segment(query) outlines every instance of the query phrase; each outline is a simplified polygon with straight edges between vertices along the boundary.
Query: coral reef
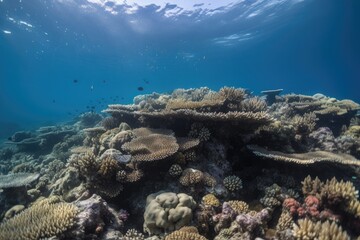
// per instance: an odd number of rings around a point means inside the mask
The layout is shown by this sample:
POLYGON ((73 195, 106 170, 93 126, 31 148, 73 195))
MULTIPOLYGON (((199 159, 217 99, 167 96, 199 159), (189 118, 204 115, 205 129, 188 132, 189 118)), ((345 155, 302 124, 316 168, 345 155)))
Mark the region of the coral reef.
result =
POLYGON ((359 199, 360 173, 360 120, 358 112, 360 105, 350 100, 339 100, 319 94, 312 96, 294 94, 280 95, 281 90, 265 91, 261 98, 242 88, 226 87, 213 91, 206 87, 194 89, 177 89, 170 93, 154 93, 135 97, 132 105, 112 104, 103 111, 107 116, 92 112, 82 114, 69 123, 42 127, 34 131, 15 132, 0 150, 0 239, 31 239, 152 240, 194 240, 307 239, 357 239, 360 235, 360 203, 359 199))

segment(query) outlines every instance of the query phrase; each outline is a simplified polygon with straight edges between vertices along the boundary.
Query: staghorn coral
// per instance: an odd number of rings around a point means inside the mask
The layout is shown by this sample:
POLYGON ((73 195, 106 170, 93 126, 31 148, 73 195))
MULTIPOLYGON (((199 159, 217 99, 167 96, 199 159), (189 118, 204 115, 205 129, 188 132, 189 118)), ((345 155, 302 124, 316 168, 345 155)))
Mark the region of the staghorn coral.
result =
POLYGON ((316 115, 313 113, 307 113, 302 116, 298 115, 294 116, 290 121, 293 126, 294 126, 296 133, 301 134, 305 134, 309 133, 313 131, 315 127, 317 118, 316 119, 316 115))
POLYGON ((242 180, 238 177, 234 175, 232 175, 225 178, 224 177, 223 183, 226 189, 230 191, 231 192, 235 192, 240 190, 241 188, 242 190, 242 180))
POLYGON ((245 99, 245 100, 241 102, 240 107, 242 111, 247 112, 259 112, 266 111, 267 109, 267 105, 265 101, 257 97, 252 97, 254 98, 245 99))
POLYGON ((42 238, 55 236, 60 234, 71 228, 75 223, 75 218, 78 212, 78 211, 75 205, 66 203, 52 203, 48 201, 41 201, 12 218, 0 224, 0 239, 35 240, 42 238))
POLYGON ((176 141, 175 137, 169 135, 157 134, 149 134, 151 135, 135 138, 131 142, 125 143, 122 147, 123 150, 129 152, 132 156, 132 161, 153 161, 163 159, 172 155, 178 151, 179 146, 176 141))
POLYGON ((245 98, 246 94, 246 93, 245 89, 240 88, 228 87, 224 87, 219 90, 219 95, 224 99, 230 102, 235 102, 239 103, 245 98))
POLYGON ((1 175, 0 176, 0 189, 9 188, 19 187, 27 185, 36 180, 39 178, 39 174, 37 173, 13 173, 15 174, 1 175))
POLYGON ((319 151, 303 153, 285 153, 277 151, 270 151, 258 146, 254 145, 247 145, 248 149, 252 151, 256 156, 262 157, 278 161, 300 164, 306 164, 304 165, 313 164, 319 162, 330 162, 339 164, 344 165, 349 165, 360 166, 360 161, 354 157, 350 155, 346 154, 334 153, 323 151, 319 151))
POLYGON ((191 221, 192 215, 192 210, 196 207, 196 203, 191 196, 186 194, 182 193, 177 194, 172 192, 159 192, 157 193, 151 194, 147 197, 146 202, 146 207, 144 215, 144 232, 145 232, 151 235, 156 234, 160 234, 165 231, 180 229, 182 227, 187 225, 191 221))

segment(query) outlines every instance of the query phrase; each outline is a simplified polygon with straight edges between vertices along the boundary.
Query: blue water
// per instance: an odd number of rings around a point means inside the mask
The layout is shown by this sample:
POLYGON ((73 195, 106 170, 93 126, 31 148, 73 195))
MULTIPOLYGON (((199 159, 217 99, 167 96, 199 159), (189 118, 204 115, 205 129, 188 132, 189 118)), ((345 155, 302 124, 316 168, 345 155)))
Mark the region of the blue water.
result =
POLYGON ((176 88, 187 88, 205 86, 215 89, 225 85, 248 88, 258 94, 261 90, 283 88, 285 93, 314 94, 318 92, 341 99, 348 98, 360 102, 360 0, 270 0, 216 1, 211 5, 209 1, 190 1, 169 0, 165 6, 164 1, 132 1, 127 7, 121 0, 47 0, 0 0, 0 135, 5 136, 16 129, 53 123, 69 120, 80 113, 92 109, 100 112, 109 103, 130 103, 135 95, 156 92, 170 91, 176 88), (139 86, 145 90, 139 91, 139 86))

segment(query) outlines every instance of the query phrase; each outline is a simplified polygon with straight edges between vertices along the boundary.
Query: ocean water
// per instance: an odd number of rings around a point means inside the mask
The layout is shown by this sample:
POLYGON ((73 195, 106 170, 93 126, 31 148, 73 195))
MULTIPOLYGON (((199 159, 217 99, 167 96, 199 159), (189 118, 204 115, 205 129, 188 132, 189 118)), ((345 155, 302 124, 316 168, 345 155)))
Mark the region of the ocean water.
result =
POLYGON ((103 110, 108 103, 131 103, 134 95, 156 92, 166 92, 178 88, 189 88, 205 86, 215 89, 225 86, 245 87, 258 94, 261 90, 283 88, 285 93, 314 94, 320 92, 326 95, 342 99, 348 98, 359 102, 360 57, 359 2, 355 0, 346 1, 326 0, 270 0, 222 1, 218 3, 197 1, 189 3, 180 1, 142 1, 125 4, 121 1, 89 1, 55 0, 44 1, 2 0, 0 4, 0 98, 2 132, 17 129, 69 120, 75 115, 93 108, 97 112, 103 110))

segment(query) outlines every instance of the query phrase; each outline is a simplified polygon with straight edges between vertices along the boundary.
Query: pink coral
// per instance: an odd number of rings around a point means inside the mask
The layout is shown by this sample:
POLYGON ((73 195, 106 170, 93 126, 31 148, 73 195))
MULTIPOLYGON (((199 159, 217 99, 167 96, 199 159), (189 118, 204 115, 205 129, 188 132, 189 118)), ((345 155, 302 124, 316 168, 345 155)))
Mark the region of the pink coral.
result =
POLYGON ((319 209, 320 204, 320 200, 314 196, 312 195, 310 195, 306 197, 305 202, 305 206, 307 214, 311 216, 312 217, 318 218, 319 214, 320 214, 319 209))
POLYGON ((295 216, 298 212, 298 210, 300 207, 300 203, 293 198, 286 198, 283 203, 283 207, 289 211, 291 215, 295 216))

